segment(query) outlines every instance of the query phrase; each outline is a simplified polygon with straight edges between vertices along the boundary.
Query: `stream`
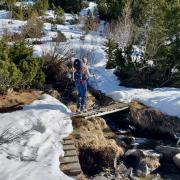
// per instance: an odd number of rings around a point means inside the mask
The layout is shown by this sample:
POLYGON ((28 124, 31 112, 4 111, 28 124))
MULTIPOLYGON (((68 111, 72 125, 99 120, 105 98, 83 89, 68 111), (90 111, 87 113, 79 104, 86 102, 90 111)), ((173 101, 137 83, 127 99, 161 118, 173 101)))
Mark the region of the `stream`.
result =
MULTIPOLYGON (((137 128, 132 125, 128 119, 128 116, 129 112, 127 111, 123 111, 123 112, 111 115, 106 116, 103 118, 107 121, 106 122, 110 128, 117 136, 119 140, 121 146, 125 148, 125 152, 126 151, 130 149, 138 149, 155 153, 159 154, 158 153, 155 148, 160 145, 174 147, 180 147, 178 144, 177 146, 177 141, 171 139, 167 139, 166 137, 159 135, 152 134, 140 133, 137 128)), ((169 161, 162 157, 160 159, 160 164, 161 164, 159 168, 149 175, 139 179, 159 179, 176 180, 180 180, 180 170, 174 165, 173 160, 169 161)))

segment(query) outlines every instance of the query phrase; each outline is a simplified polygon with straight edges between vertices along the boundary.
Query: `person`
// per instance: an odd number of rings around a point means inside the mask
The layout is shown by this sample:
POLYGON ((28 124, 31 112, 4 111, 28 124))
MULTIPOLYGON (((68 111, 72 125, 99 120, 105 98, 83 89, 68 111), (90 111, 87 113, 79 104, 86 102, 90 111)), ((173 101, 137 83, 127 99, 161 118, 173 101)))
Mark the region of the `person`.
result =
POLYGON ((74 68, 73 75, 73 79, 75 83, 75 85, 77 92, 77 112, 86 111, 87 111, 86 109, 87 93, 88 78, 90 77, 94 77, 95 76, 90 74, 90 73, 87 65, 88 61, 86 57, 85 56, 82 60, 82 61, 77 59, 73 62, 76 63, 82 64, 77 66, 79 66, 80 70, 77 69, 79 68, 74 68), (78 62, 79 61, 81 62, 78 62), (76 75, 77 74, 79 75, 76 75))

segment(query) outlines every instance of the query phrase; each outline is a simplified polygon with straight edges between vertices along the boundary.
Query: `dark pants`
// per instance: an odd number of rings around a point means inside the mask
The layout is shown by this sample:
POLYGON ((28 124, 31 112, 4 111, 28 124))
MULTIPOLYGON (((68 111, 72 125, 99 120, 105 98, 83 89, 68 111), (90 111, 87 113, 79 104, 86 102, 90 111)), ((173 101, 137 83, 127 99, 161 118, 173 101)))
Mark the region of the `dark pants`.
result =
POLYGON ((80 110, 84 110, 83 109, 86 104, 87 94, 87 80, 83 80, 82 82, 78 81, 75 81, 75 85, 77 90, 77 96, 78 94, 77 101, 77 106, 78 110, 80 107, 80 110))

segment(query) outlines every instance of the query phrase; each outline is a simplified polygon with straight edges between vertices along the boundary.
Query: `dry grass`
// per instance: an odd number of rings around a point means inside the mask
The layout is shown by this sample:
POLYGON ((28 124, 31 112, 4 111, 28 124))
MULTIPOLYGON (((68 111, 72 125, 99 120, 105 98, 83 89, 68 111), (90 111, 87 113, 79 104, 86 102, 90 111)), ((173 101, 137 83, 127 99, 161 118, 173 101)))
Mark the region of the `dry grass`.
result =
POLYGON ((32 91, 16 92, 14 91, 9 94, 5 95, 1 95, 0 98, 0 111, 1 113, 5 112, 9 112, 19 109, 21 109, 24 105, 32 103, 32 102, 40 97, 41 93, 38 91, 32 91))
POLYGON ((111 139, 107 139, 103 131, 105 129, 107 129, 107 125, 104 119, 100 118, 95 118, 88 120, 83 119, 81 118, 76 118, 78 119, 73 119, 73 124, 74 130, 73 135, 75 142, 75 143, 79 150, 80 149, 89 148, 94 150, 95 151, 101 151, 108 152, 114 154, 116 154, 116 156, 122 156, 124 153, 123 149, 116 144, 115 140, 111 139))
POLYGON ((151 168, 155 168, 156 169, 160 167, 160 165, 159 158, 155 157, 147 157, 141 161, 145 162, 145 165, 146 163, 148 167, 151 168))
POLYGON ((106 133, 103 129, 108 129, 108 127, 104 119, 100 118, 95 118, 87 120, 86 120, 82 118, 75 118, 72 120, 73 124, 74 130, 72 135, 79 154, 79 158, 81 165, 81 167, 84 173, 89 176, 100 173, 104 169, 113 169, 116 165, 116 159, 123 156, 124 154, 124 150, 115 143, 117 142, 113 139, 106 138, 106 133))
MULTIPOLYGON (((93 96, 92 95, 89 91, 87 94, 87 101, 86 108, 89 109, 95 102, 95 97, 93 96)), ((75 103, 70 103, 68 106, 68 107, 72 112, 76 112, 77 108, 75 103)), ((78 92, 74 91, 73 90, 72 95, 74 98, 75 100, 77 97, 77 93, 78 92)))
POLYGON ((80 180, 88 180, 88 179, 85 175, 81 174, 75 179, 80 180))
POLYGON ((139 110, 145 108, 145 106, 141 104, 141 103, 136 101, 132 101, 130 105, 132 109, 139 110))
POLYGON ((144 105, 138 102, 135 101, 130 104, 130 118, 132 123, 139 127, 140 127, 141 130, 144 130, 144 132, 158 135, 160 134, 165 136, 169 138, 173 138, 174 136, 174 132, 179 131, 180 129, 180 122, 178 118, 172 117, 162 113, 162 112, 157 109, 150 107, 144 105))

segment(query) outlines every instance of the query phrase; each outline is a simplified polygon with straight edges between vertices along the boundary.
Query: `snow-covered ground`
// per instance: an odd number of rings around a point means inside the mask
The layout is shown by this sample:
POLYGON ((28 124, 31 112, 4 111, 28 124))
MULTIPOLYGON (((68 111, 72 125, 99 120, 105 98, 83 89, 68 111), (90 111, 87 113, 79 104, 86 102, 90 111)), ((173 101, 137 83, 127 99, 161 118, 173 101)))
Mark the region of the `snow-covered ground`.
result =
POLYGON ((66 180, 71 179, 62 173, 59 168, 59 156, 64 154, 60 140, 65 137, 69 135, 72 131, 72 123, 69 116, 69 111, 64 105, 54 98, 48 95, 43 95, 40 100, 34 101, 31 105, 25 106, 22 110, 10 113, 0 114, 0 180, 53 180, 66 180))
POLYGON ((89 13, 87 12, 91 12, 93 15, 93 13, 95 10, 97 6, 98 5, 94 2, 89 2, 89 7, 86 8, 81 10, 80 15, 81 16, 85 16, 89 13))
POLYGON ((25 0, 22 2, 17 1, 15 4, 17 6, 25 6, 23 7, 29 6, 33 6, 35 2, 31 0, 25 0))
POLYGON ((2 36, 4 32, 9 32, 14 33, 14 32, 18 33, 16 32, 21 32, 22 28, 26 23, 26 21, 24 21, 14 20, 6 19, 2 18, 4 19, 0 19, 0 35, 2 36))
POLYGON ((145 89, 127 88, 123 86, 119 86, 120 83, 116 76, 113 74, 113 70, 107 70, 103 68, 105 67, 95 67, 94 70, 96 76, 96 80, 91 80, 91 85, 95 88, 100 90, 117 101, 130 102, 133 100, 138 100, 147 105, 156 108, 165 113, 174 116, 180 117, 180 89, 178 88, 159 88, 152 90, 145 89))
POLYGON ((0 10, 0 19, 7 19, 9 17, 9 13, 5 10, 0 10))

